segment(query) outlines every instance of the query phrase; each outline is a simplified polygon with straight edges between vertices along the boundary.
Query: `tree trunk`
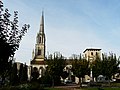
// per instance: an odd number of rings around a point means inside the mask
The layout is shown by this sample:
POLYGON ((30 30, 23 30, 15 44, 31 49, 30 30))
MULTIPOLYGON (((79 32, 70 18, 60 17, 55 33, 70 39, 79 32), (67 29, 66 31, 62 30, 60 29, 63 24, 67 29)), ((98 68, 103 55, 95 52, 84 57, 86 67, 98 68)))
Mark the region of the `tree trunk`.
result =
POLYGON ((110 84, 110 79, 108 77, 108 83, 110 87, 111 82, 110 84))
POLYGON ((79 77, 79 81, 80 89, 82 87, 81 78, 82 77, 79 77))
POLYGON ((5 77, 6 76, 2 75, 2 86, 4 86, 5 82, 5 77))
POLYGON ((83 83, 83 77, 82 76, 81 80, 82 78, 81 83, 83 83))
POLYGON ((95 77, 96 82, 98 82, 97 77, 95 77))
POLYGON ((54 78, 52 78, 52 87, 54 87, 54 78))

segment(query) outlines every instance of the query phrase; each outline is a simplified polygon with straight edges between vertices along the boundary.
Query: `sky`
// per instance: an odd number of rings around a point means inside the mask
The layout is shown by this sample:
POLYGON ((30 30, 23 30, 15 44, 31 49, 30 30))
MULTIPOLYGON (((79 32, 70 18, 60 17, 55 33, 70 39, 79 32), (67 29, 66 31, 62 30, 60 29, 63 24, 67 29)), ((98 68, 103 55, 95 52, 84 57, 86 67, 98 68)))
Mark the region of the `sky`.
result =
POLYGON ((83 52, 86 48, 100 48, 102 49, 102 53, 107 53, 112 52, 117 54, 117 56, 120 56, 120 0, 3 0, 4 6, 4 7, 9 9, 10 13, 13 15, 14 10, 19 12, 19 26, 21 26, 26 23, 26 24, 30 24, 30 28, 26 34, 21 41, 19 49, 17 50, 15 55, 16 61, 24 63, 30 64, 30 60, 32 59, 32 52, 35 47, 36 40, 36 36, 39 31, 40 25, 40 20, 42 12, 43 10, 44 12, 44 20, 46 39, 46 56, 48 53, 53 53, 57 51, 62 53, 64 57, 69 57, 73 54, 77 54, 78 55, 83 52))

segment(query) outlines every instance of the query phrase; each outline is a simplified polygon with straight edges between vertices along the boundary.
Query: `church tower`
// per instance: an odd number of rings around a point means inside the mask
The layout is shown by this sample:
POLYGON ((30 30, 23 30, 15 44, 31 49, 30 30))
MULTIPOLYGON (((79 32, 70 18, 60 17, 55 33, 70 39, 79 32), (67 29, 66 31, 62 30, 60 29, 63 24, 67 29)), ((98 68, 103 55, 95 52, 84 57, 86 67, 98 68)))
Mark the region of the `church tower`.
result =
POLYGON ((32 58, 31 65, 43 65, 45 60, 45 39, 44 26, 44 14, 42 11, 42 14, 41 19, 39 32, 37 34, 36 41, 35 50, 33 50, 32 54, 32 58))

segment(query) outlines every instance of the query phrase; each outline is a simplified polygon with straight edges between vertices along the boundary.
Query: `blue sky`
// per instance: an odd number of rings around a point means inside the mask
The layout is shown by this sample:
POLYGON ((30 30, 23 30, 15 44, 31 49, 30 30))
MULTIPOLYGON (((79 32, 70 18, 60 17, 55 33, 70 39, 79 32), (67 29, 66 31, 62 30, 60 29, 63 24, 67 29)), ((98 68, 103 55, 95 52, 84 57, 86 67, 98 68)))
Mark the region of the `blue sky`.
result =
POLYGON ((44 10, 45 23, 46 43, 46 47, 47 51, 46 52, 52 53, 56 51, 57 51, 61 52, 64 56, 69 57, 73 54, 77 54, 81 53, 87 48, 93 47, 102 49, 102 52, 107 52, 105 53, 111 52, 116 53, 119 57, 120 55, 120 26, 120 0, 3 0, 4 4, 5 7, 8 8, 11 13, 16 10, 19 11, 19 26, 23 25, 25 23, 29 23, 31 27, 30 28, 28 32, 25 36, 21 42, 19 50, 16 52, 15 56, 16 60, 24 63, 25 61, 28 65, 32 56, 32 50, 35 48, 36 36, 39 30, 40 26, 40 19, 42 10, 44 10))

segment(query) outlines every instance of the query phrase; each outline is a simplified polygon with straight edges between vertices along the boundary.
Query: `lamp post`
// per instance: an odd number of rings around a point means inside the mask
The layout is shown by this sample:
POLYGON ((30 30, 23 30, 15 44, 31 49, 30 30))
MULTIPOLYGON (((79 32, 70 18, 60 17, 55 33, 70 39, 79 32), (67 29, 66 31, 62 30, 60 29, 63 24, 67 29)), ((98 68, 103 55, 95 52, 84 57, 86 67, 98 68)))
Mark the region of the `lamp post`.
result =
POLYGON ((93 80, 92 69, 91 67, 90 72, 90 82, 94 81, 93 80))
POLYGON ((92 68, 92 64, 93 58, 89 58, 90 62, 90 82, 94 81, 93 80, 92 68))

